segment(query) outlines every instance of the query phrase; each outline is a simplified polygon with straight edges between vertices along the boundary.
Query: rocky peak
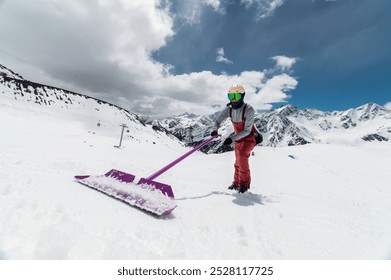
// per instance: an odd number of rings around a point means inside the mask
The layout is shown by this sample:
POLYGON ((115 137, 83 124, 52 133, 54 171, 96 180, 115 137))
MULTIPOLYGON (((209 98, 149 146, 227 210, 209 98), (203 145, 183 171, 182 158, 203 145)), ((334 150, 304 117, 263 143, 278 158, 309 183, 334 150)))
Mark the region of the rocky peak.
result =
POLYGON ((8 78, 24 80, 24 78, 20 75, 16 73, 4 66, 0 64, 0 75, 6 78, 8 78))

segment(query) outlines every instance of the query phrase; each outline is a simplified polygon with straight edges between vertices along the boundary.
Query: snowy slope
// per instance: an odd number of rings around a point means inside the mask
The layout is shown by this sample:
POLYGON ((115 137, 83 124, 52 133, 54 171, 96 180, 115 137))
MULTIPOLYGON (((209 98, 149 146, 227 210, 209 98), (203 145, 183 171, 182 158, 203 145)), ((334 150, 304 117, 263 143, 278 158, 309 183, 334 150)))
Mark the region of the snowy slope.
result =
MULTIPOLYGON (((275 148, 257 147, 251 161, 253 172, 252 192, 241 196, 226 189, 231 180, 233 153, 207 155, 196 153, 160 177, 159 181, 172 185, 178 206, 168 218, 157 218, 72 181, 75 174, 102 174, 113 167, 140 176, 148 175, 188 150, 166 137, 156 144, 126 137, 123 150, 114 148, 118 138, 103 134, 88 132, 83 125, 71 118, 57 117, 47 113, 24 110, 0 104, 0 129, 2 133, 0 148, 0 258, 5 259, 391 259, 391 195, 389 171, 391 167, 391 148, 389 143, 368 144, 357 146, 312 144, 303 146, 275 148)), ((139 138, 150 137, 144 130, 139 138)))
MULTIPOLYGON (((116 144, 119 144, 122 127, 123 124, 127 126, 124 132, 124 138, 131 138, 140 142, 146 141, 153 143, 159 142, 159 139, 167 137, 166 134, 153 130, 149 125, 148 127, 141 121, 137 115, 117 106, 104 101, 81 94, 72 92, 62 89, 25 80, 20 76, 14 73, 10 70, 0 65, 0 94, 2 104, 22 111, 26 110, 28 115, 32 110, 38 114, 46 114, 57 117, 70 119, 74 120, 84 126, 87 131, 92 134, 98 133, 111 137, 116 136, 118 139, 116 144)), ((180 142, 174 137, 170 137, 175 143, 180 142)))

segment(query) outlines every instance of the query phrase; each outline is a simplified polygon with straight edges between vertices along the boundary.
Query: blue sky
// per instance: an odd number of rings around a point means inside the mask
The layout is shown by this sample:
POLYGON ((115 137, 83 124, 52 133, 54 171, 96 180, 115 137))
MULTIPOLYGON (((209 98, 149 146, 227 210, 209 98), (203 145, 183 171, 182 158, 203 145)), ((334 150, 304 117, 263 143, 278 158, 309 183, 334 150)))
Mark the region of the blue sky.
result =
MULTIPOLYGON (((207 69, 217 73, 224 71, 230 74, 239 73, 246 70, 257 70, 272 67, 273 62, 272 57, 281 55, 296 58, 297 61, 290 71, 290 75, 297 78, 298 86, 290 92, 291 97, 286 101, 302 108, 313 107, 324 110, 343 110, 370 102, 376 102, 383 105, 391 100, 391 33, 388 29, 391 25, 391 1, 379 0, 372 1, 354 0, 321 1, 297 0, 294 1, 280 1, 282 5, 272 11, 271 15, 262 17, 262 10, 258 5, 264 1, 247 1, 253 3, 247 7, 240 1, 220 1, 221 12, 215 10, 212 6, 204 7, 198 18, 191 22, 187 21, 185 17, 178 17, 175 22, 178 31, 171 41, 154 55, 156 59, 175 65, 175 73, 185 73, 207 69), (215 63, 216 53, 212 51, 222 47, 229 63, 215 63), (187 55, 193 52, 197 55, 187 55)), ((172 9, 179 14, 183 11, 183 1, 176 1, 172 9)))
POLYGON ((246 100, 258 110, 269 110, 285 104, 292 104, 302 108, 315 108, 327 111, 344 110, 372 102, 391 107, 391 33, 388 29, 391 24, 391 1, 383 0, 174 0, 131 0, 68 1, 52 0, 0 0, 0 27, 3 36, 0 42, 0 62, 28 79, 86 94, 114 103, 137 113, 167 115, 189 112, 200 114, 212 113, 223 108, 227 102, 226 91, 230 85, 238 83, 246 87, 246 100))

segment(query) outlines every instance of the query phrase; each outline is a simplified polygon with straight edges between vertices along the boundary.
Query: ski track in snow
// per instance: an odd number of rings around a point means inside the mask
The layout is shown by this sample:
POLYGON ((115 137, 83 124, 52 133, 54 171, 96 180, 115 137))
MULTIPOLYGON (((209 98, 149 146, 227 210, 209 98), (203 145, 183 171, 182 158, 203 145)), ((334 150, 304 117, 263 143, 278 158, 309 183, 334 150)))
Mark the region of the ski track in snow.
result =
POLYGON ((391 259, 391 191, 390 187, 391 147, 389 143, 356 145, 312 145, 278 148, 256 147, 251 163, 253 181, 250 193, 240 194, 227 190, 232 178, 234 154, 230 153, 207 155, 197 152, 155 180, 172 185, 178 207, 168 217, 158 217, 109 197, 75 182, 73 176, 82 174, 101 175, 113 168, 134 174, 138 178, 147 176, 189 150, 167 138, 155 143, 125 137, 122 149, 113 148, 118 144, 119 128, 105 132, 103 127, 88 127, 84 124, 44 113, 28 113, 4 105, 0 107, 0 128, 3 132, 0 144, 0 259, 391 259))

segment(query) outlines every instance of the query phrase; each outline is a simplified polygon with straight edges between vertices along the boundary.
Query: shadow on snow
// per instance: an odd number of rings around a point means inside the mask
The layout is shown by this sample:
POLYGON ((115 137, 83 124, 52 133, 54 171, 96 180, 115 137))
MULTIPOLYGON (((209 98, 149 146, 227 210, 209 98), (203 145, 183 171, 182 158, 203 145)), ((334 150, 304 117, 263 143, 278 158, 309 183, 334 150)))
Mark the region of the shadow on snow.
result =
POLYGON ((199 196, 191 197, 176 198, 176 200, 180 200, 199 199, 205 198, 207 197, 217 195, 224 195, 233 197, 233 203, 234 203, 241 206, 252 206, 256 204, 259 204, 264 205, 266 201, 266 196, 249 192, 243 193, 231 193, 220 191, 214 191, 208 194, 199 196))

